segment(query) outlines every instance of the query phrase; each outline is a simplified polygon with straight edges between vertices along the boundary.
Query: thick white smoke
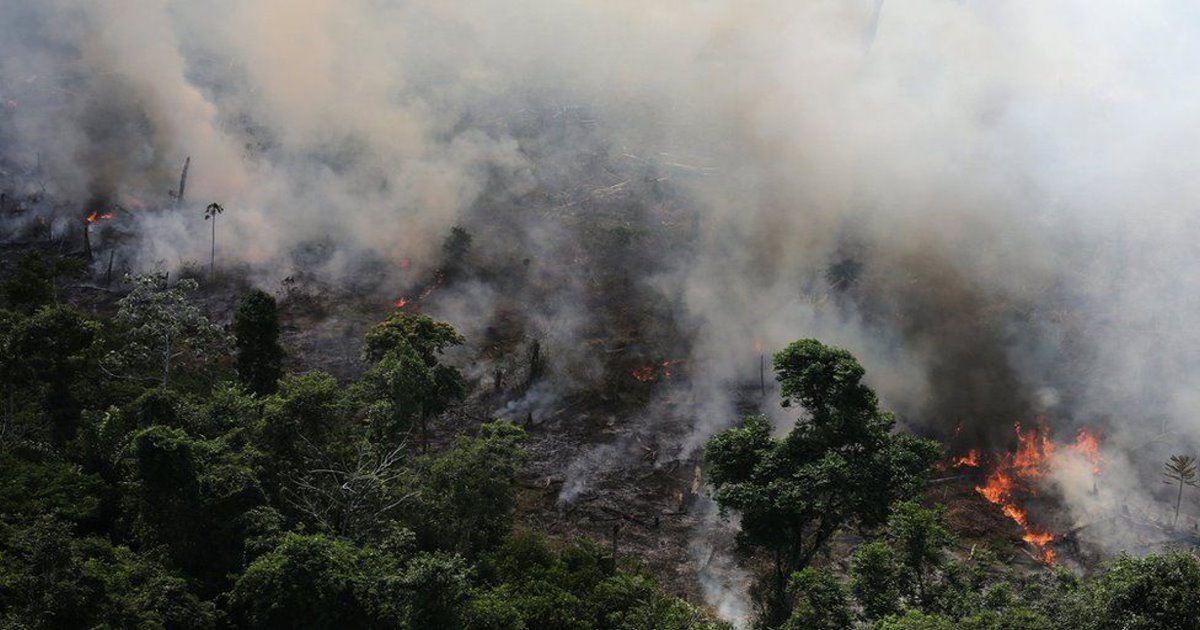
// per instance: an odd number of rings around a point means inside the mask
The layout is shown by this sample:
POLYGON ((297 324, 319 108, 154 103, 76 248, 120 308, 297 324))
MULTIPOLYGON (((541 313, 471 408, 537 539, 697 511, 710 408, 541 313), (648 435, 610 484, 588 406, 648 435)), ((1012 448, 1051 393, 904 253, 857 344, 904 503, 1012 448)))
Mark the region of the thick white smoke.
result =
MULTIPOLYGON (((295 272, 297 248, 328 242, 335 249, 316 270, 330 279, 354 274, 363 258, 383 262, 402 276, 430 266, 447 228, 470 217, 486 242, 490 204, 567 213, 584 194, 571 186, 576 167, 594 154, 652 171, 698 215, 687 254, 663 251, 652 275, 636 281, 671 304, 694 335, 688 368, 701 415, 681 450, 685 456, 733 417, 728 385, 756 376, 755 338, 770 352, 798 337, 814 336, 849 348, 862 358, 873 384, 910 425, 944 431, 958 423, 990 441, 1012 421, 1044 412, 1053 426, 1099 425, 1114 449, 1134 449, 1165 430, 1173 444, 1128 454, 1131 465, 1112 468, 1111 488, 1139 488, 1136 470, 1154 471, 1169 450, 1187 450, 1197 439, 1200 255, 1195 248, 1198 150, 1196 8, 1184 2, 919 0, 701 1, 564 0, 397 2, 374 0, 106 0, 10 0, 0 5, 0 169, 37 178, 57 196, 83 204, 97 195, 144 208, 136 266, 204 259, 208 245, 200 210, 210 200, 223 202, 221 257, 251 263, 264 283, 295 272), (193 162, 183 208, 161 211, 186 156, 193 162)), ((559 336, 553 360, 569 361, 589 327, 587 313, 568 297, 588 291, 585 274, 558 279, 559 301, 530 306, 538 326, 559 336)), ((476 330, 501 292, 477 286, 443 302, 441 314, 476 330)), ((536 244, 544 269, 577 254, 534 215, 515 231, 536 244)), ((588 373, 579 357, 564 374, 588 373)))

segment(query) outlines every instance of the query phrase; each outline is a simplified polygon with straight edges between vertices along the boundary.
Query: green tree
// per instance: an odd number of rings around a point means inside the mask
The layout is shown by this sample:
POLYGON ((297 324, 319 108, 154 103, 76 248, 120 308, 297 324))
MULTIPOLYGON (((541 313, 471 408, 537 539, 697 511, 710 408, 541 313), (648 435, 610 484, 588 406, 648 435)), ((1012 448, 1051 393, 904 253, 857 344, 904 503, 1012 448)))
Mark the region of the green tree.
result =
POLYGON ((1197 467, 1195 457, 1180 455, 1173 455, 1168 462, 1164 464, 1163 476, 1165 477, 1165 483, 1178 486, 1177 498, 1172 526, 1177 525, 1181 504, 1184 485, 1195 487, 1199 485, 1197 481, 1197 467))
POLYGON ((461 614, 469 595, 471 570, 469 565, 461 556, 439 552, 417 555, 408 562, 401 577, 400 583, 407 592, 406 628, 457 628, 461 626, 461 614))
POLYGON ((428 445, 428 420, 446 410, 451 403, 462 398, 465 393, 464 379, 457 369, 441 364, 438 357, 448 349, 464 343, 464 339, 450 325, 419 314, 413 315, 398 311, 368 331, 365 341, 364 356, 372 365, 363 379, 363 387, 366 397, 375 403, 371 416, 386 439, 397 440, 415 420, 421 432, 423 451, 428 445))
POLYGON ((792 575, 789 586, 794 604, 790 617, 782 627, 787 630, 843 630, 852 626, 851 614, 846 589, 827 571, 809 567, 792 575))
POLYGON ((243 297, 233 320, 236 354, 235 365, 238 378, 250 391, 260 395, 273 393, 282 374, 283 349, 278 342, 280 327, 277 305, 275 299, 264 291, 256 289, 249 292, 243 297))
POLYGON ((445 401, 440 398, 433 371, 410 346, 403 342, 399 347, 387 353, 364 374, 361 384, 361 390, 370 402, 368 413, 373 431, 381 440, 391 443, 402 443, 414 424, 420 432, 422 450, 426 449, 428 444, 428 416, 436 410, 445 407, 445 401))
POLYGON ((188 630, 215 627, 216 614, 212 605, 202 601, 189 591, 185 580, 171 573, 157 561, 95 537, 81 538, 74 536, 69 525, 52 517, 41 517, 27 524, 0 529, 0 609, 4 612, 0 622, 9 622, 8 627, 33 628, 178 628, 188 630))
POLYGON ((441 270, 447 279, 452 280, 462 274, 471 247, 472 237, 466 229, 460 226, 454 226, 443 242, 442 249, 444 262, 441 270))
POLYGON ((512 526, 517 479, 526 458, 520 444, 526 434, 520 428, 500 420, 481 425, 478 436, 460 436, 449 450, 432 458, 427 465, 418 467, 415 472, 418 509, 411 511, 416 519, 412 526, 425 547, 457 552, 469 557, 492 548, 507 536, 512 526))
POLYGON ((875 626, 875 630, 959 630, 961 626, 952 619, 939 615, 925 613, 915 609, 909 609, 902 615, 893 615, 886 618, 875 626))
POLYGON ((937 572, 945 566, 947 559, 946 548, 955 542, 955 537, 944 525, 940 511, 925 508, 915 501, 906 501, 896 506, 889 522, 889 534, 892 538, 907 596, 923 608, 930 606, 937 595, 934 582, 937 572))
POLYGON ((133 529, 145 545, 164 545, 178 565, 200 580, 210 593, 222 588, 228 575, 242 569, 245 544, 248 538, 262 533, 254 529, 261 522, 255 510, 265 505, 265 493, 253 467, 254 451, 233 448, 224 440, 203 440, 194 438, 181 429, 156 425, 134 433, 130 445, 133 468, 131 483, 132 515, 136 518, 133 529))
POLYGON ((1104 572, 1089 582, 1086 588, 1086 604, 1092 627, 1098 630, 1146 630, 1166 628, 1185 630, 1200 628, 1200 565, 1195 556, 1185 552, 1172 552, 1161 554, 1153 554, 1140 558, 1122 556, 1110 563, 1104 572))
POLYGON ((770 423, 765 417, 748 417, 742 425, 714 436, 704 448, 709 482, 721 511, 737 511, 741 516, 739 542, 747 549, 764 551, 771 564, 762 589, 764 622, 773 626, 785 622, 793 609, 787 587, 790 574, 803 569, 839 529, 853 523, 869 528, 884 523, 894 502, 913 496, 922 488, 929 467, 940 455, 939 444, 907 435, 893 435, 894 417, 880 410, 874 392, 861 382, 864 370, 849 352, 806 339, 793 343, 775 356, 774 363, 785 405, 798 404, 808 413, 784 439, 773 439, 770 423))
POLYGON ((104 491, 103 484, 94 476, 81 473, 76 465, 64 462, 35 462, 20 458, 13 454, 0 454, 0 517, 7 519, 51 516, 76 523, 95 520, 98 515, 104 491))
POLYGON ((397 310, 384 321, 372 327, 366 335, 364 353, 369 362, 379 361, 389 352, 405 344, 414 349, 426 364, 432 366, 438 364, 438 356, 450 348, 463 344, 465 340, 450 324, 437 321, 426 315, 405 313, 397 310))
POLYGON ((524 531, 513 534, 479 563, 479 586, 464 612, 464 627, 481 630, 488 629, 536 628, 552 630, 602 628, 637 630, 731 630, 731 626, 717 621, 689 604, 666 594, 654 579, 637 571, 612 573, 610 551, 584 538, 567 545, 554 545, 542 534, 524 531))
POLYGON ((901 596, 899 568, 896 563, 895 554, 890 546, 881 540, 860 545, 852 558, 850 591, 861 608, 863 617, 868 621, 875 621, 899 611, 902 605, 901 596))
POLYGON ((82 259, 55 257, 46 257, 36 252, 31 252, 20 259, 11 277, 0 286, 0 291, 10 309, 26 314, 32 313, 42 307, 57 303, 56 281, 59 276, 80 271, 86 264, 82 259))
POLYGON ((262 430, 263 447, 275 459, 278 468, 285 471, 303 463, 304 458, 316 455, 312 450, 330 446, 334 434, 344 425, 350 410, 343 388, 332 375, 317 370, 298 374, 290 374, 279 380, 277 392, 266 400, 264 408, 265 418, 262 430))
POLYGON ((74 438, 80 419, 80 403, 75 393, 76 385, 87 372, 92 359, 90 351, 96 339, 98 326, 75 311, 60 307, 44 307, 22 322, 12 332, 10 351, 14 358, 15 378, 18 384, 34 388, 42 393, 42 408, 52 428, 52 436, 56 444, 63 444, 74 438))
POLYGON ((173 287, 167 287, 165 274, 152 274, 127 278, 134 288, 118 302, 119 309, 114 321, 126 332, 121 347, 109 353, 105 361, 106 369, 115 376, 134 379, 157 380, 163 386, 167 385, 173 369, 179 361, 188 359, 204 362, 222 354, 228 349, 229 341, 221 327, 212 323, 186 296, 198 287, 193 280, 181 280, 173 287))
POLYGON ((228 596, 232 621, 239 627, 292 629, 297 628, 330 629, 375 627, 380 628, 403 628, 403 619, 399 604, 406 601, 401 580, 392 578, 402 571, 395 562, 347 542, 319 535, 292 534, 285 535, 276 548, 254 560, 238 579, 228 596))

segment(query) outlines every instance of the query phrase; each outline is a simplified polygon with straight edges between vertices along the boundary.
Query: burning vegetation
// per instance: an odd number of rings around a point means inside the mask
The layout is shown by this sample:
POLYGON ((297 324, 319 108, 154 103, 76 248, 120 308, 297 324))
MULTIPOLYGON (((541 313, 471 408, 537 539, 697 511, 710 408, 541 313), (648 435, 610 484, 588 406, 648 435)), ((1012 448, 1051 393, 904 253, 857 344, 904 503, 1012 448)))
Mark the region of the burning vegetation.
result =
POLYGON ((239 3, 239 9, 12 0, 0 9, 0 263, 0 594, 6 623, 55 626, 604 627, 724 628, 714 617, 771 627, 897 627, 914 619, 939 627, 1200 627, 1194 609, 1171 602, 1200 600, 1200 566, 1186 553, 1200 547, 1195 386, 1196 215, 1190 209, 1191 120, 1175 100, 1191 80, 1177 62, 1190 22, 1155 4, 1137 21, 1103 1, 1084 14, 1049 3, 933 3, 884 9, 884 3, 676 2, 657 10, 630 3, 531 1, 520 15, 482 3, 239 3), (1090 577, 1027 589, 1051 564, 1090 577), (1184 553, 1111 560, 1120 551, 1153 555, 1169 545, 1184 553), (314 561, 318 578, 287 568, 314 561), (1091 57, 1096 41, 1124 44, 1091 57), (1128 587, 1150 583, 1181 597, 1128 587))
POLYGON ((1018 525, 1023 532, 1022 539, 1031 546, 1035 557, 1044 564, 1054 564, 1057 552, 1050 546, 1057 538, 1049 527, 1038 523, 1030 514, 1029 501, 1053 490, 1048 483, 1049 477, 1065 458, 1080 458, 1088 463, 1093 477, 1101 475, 1102 460, 1099 435, 1088 429, 1080 429, 1071 443, 1057 443, 1052 440, 1045 420, 1039 418, 1032 427, 1024 428, 1018 421, 1013 427, 1016 445, 1014 450, 995 452, 982 455, 979 448, 970 448, 965 455, 951 458, 951 467, 961 469, 976 469, 984 481, 973 487, 976 493, 1000 509, 1003 514, 1018 525))

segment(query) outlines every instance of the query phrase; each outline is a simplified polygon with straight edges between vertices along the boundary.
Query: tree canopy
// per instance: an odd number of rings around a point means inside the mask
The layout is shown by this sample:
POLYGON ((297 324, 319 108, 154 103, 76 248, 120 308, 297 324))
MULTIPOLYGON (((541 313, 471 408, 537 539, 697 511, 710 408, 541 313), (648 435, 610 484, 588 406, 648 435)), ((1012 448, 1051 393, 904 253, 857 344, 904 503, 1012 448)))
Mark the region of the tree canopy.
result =
POLYGON ((875 393, 861 381, 865 371, 849 352, 809 339, 795 342, 774 356, 774 365, 784 402, 799 405, 805 414, 782 440, 772 437, 772 423, 764 416, 747 417, 741 425, 714 436, 705 447, 708 480, 723 511, 736 511, 740 517, 739 541, 747 548, 765 553, 771 563, 770 575, 764 578, 762 607, 769 622, 778 625, 790 614, 791 600, 787 587, 791 574, 806 567, 836 532, 847 526, 874 527, 886 521, 893 503, 919 492, 929 467, 940 455, 940 446, 930 441, 894 432, 894 416, 879 409, 875 393))

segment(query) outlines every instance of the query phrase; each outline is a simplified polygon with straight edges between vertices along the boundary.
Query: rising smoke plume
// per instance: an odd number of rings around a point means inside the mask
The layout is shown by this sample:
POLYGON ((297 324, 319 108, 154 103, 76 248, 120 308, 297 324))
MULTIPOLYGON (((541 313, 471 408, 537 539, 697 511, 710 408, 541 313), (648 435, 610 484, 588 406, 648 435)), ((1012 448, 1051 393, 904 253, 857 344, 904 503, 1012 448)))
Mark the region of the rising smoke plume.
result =
MULTIPOLYGON (((658 325, 636 331, 642 339, 684 339, 655 349, 661 359, 686 358, 695 422, 678 447, 683 458, 735 417, 730 387, 756 376, 756 338, 769 352, 806 335, 847 347, 863 360, 872 384, 910 428, 947 438, 958 426, 971 444, 1001 444, 1014 422, 1041 414, 1064 433, 1084 423, 1103 429, 1109 447, 1157 460, 1113 468, 1111 487, 1136 492, 1139 469, 1156 470, 1166 446, 1145 447, 1165 431, 1176 450, 1196 441, 1200 335, 1196 169, 1196 11, 1184 2, 914 0, 785 2, 577 0, 382 2, 375 0, 214 0, 209 2, 10 0, 0 5, 0 173, 10 190, 42 186, 73 213, 99 198, 133 209, 141 244, 126 255, 133 269, 205 259, 201 207, 213 199, 224 203, 222 257, 250 264, 257 281, 271 286, 299 270, 339 283, 384 268, 365 290, 392 297, 433 265, 449 226, 464 224, 475 234, 477 257, 504 261, 526 282, 524 316, 560 367, 514 413, 528 413, 558 389, 604 378, 586 341, 652 303, 658 325), (596 224, 661 240, 630 248, 639 264, 616 285, 599 287, 595 267, 630 263, 589 244, 596 224), (182 163, 193 163, 182 208, 168 201, 182 163)), ((437 302, 437 313, 477 336, 495 325, 506 296, 503 282, 471 281, 437 302)))

